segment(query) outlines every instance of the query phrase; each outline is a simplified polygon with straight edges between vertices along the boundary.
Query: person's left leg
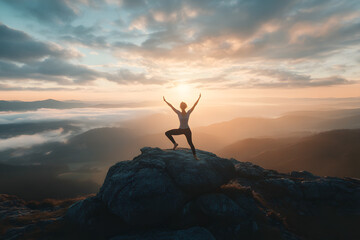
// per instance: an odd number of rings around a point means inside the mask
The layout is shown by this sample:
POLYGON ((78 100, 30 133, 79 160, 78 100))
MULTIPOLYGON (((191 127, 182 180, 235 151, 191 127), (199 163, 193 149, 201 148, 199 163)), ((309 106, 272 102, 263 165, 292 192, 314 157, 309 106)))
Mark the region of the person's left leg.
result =
POLYGON ((198 159, 196 155, 196 151, 192 141, 192 133, 190 129, 189 129, 187 130, 186 130, 184 134, 185 134, 186 138, 188 143, 191 148, 193 154, 195 158, 195 159, 199 160, 198 159))

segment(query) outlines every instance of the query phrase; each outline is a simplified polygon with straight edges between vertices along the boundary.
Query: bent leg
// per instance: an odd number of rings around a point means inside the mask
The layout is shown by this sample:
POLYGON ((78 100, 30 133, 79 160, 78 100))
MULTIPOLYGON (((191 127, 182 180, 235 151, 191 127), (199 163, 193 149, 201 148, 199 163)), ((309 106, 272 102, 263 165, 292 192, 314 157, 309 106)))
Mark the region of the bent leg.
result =
POLYGON ((186 138, 188 143, 191 148, 193 155, 197 155, 196 154, 195 148, 192 141, 192 134, 190 128, 185 134, 186 138))
POLYGON ((179 129, 173 129, 171 130, 170 130, 166 132, 165 133, 165 134, 170 140, 173 144, 177 144, 176 143, 173 137, 171 136, 174 135, 178 135, 182 134, 181 130, 180 132, 179 129))

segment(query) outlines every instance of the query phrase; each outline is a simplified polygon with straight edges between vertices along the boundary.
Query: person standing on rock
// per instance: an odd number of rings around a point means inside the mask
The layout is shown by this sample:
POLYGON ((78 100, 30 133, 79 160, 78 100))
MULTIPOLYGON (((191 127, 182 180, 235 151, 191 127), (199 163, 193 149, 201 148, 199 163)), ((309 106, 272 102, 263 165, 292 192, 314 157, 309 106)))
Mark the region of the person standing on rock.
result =
POLYGON ((189 109, 186 113, 185 109, 187 108, 187 104, 184 102, 180 102, 180 107, 181 111, 178 110, 173 107, 170 103, 166 101, 165 97, 163 97, 163 99, 172 109, 178 116, 180 123, 180 125, 178 129, 173 129, 166 132, 165 134, 170 140, 174 145, 173 150, 175 150, 178 145, 175 141, 172 135, 179 135, 184 134, 186 137, 187 141, 190 146, 195 159, 199 160, 196 154, 195 148, 192 141, 192 133, 188 125, 189 117, 192 112, 198 103, 201 97, 201 94, 199 94, 199 97, 191 109, 189 109))

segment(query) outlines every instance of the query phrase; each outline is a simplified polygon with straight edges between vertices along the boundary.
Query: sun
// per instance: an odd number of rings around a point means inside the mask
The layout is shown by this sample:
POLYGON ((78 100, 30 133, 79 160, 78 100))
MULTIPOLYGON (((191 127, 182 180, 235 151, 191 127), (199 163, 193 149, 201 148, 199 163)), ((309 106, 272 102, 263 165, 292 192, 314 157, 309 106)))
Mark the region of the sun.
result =
POLYGON ((178 84, 176 88, 178 93, 181 95, 187 95, 189 93, 190 89, 189 85, 185 84, 178 84))
POLYGON ((175 89, 177 94, 178 94, 179 98, 181 101, 185 101, 191 99, 191 96, 193 92, 193 90, 189 84, 183 83, 181 83, 177 85, 175 89))

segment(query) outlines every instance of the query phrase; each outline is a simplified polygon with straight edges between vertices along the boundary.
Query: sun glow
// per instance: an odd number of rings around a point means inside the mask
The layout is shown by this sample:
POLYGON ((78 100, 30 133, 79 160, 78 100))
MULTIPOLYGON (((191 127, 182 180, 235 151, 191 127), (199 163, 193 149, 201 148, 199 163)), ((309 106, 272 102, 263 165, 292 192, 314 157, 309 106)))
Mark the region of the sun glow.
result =
POLYGON ((183 95, 184 96, 189 94, 190 89, 189 85, 183 84, 179 84, 176 88, 179 95, 183 95))
POLYGON ((184 83, 180 83, 173 89, 175 90, 175 94, 178 95, 178 100, 181 101, 189 102, 193 101, 194 98, 196 98, 196 92, 194 88, 189 84, 184 83))

